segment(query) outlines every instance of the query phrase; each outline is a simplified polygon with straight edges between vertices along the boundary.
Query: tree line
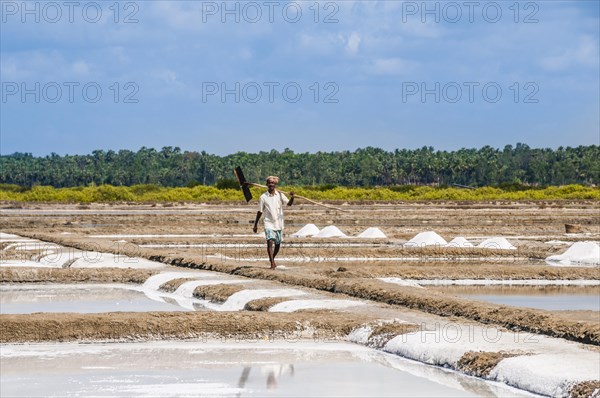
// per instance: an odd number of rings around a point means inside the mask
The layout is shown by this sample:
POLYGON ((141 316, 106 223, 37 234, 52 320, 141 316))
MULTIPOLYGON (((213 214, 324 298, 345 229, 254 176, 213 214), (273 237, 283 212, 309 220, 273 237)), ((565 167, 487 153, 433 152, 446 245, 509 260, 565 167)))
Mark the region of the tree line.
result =
POLYGON ((59 187, 91 186, 96 185, 130 186, 140 184, 151 184, 168 187, 189 187, 200 185, 235 186, 233 169, 240 164, 248 181, 262 182, 267 175, 278 175, 283 184, 314 186, 358 186, 433 185, 498 186, 514 184, 541 186, 573 184, 598 185, 600 181, 600 145, 548 148, 532 148, 519 142, 515 147, 508 145, 501 149, 485 146, 478 149, 462 149, 454 151, 441 151, 429 146, 414 150, 398 149, 391 151, 370 147, 353 151, 296 153, 288 148, 281 152, 274 150, 255 153, 238 152, 224 157, 203 152, 183 151, 178 147, 164 147, 160 150, 143 147, 136 152, 129 150, 96 150, 87 155, 58 155, 54 153, 44 157, 35 157, 28 153, 18 153, 0 156, 0 183, 31 187, 37 185, 59 187))

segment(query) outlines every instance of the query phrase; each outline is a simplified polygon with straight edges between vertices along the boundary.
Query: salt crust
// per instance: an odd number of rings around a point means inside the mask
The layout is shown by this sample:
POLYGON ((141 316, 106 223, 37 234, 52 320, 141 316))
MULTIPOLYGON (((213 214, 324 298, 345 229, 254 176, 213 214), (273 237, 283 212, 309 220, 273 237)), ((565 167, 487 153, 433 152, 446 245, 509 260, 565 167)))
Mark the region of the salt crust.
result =
MULTIPOLYGON (((571 387, 577 383, 589 380, 597 380, 600 373, 600 353, 582 348, 580 344, 565 341, 560 339, 526 333, 515 333, 490 327, 484 328, 453 323, 438 325, 436 330, 412 332, 395 337, 384 346, 383 350, 406 358, 429 364, 456 369, 459 359, 468 351, 513 353, 517 356, 503 359, 486 378, 493 381, 535 393, 549 396, 566 397, 571 387)), ((347 338, 353 342, 366 345, 373 330, 372 325, 366 325, 353 330, 347 338)))
POLYGON ((546 258, 546 262, 551 265, 561 266, 596 265, 600 265, 600 246, 597 242, 589 241, 584 241, 582 242, 576 242, 562 254, 550 256, 546 258))

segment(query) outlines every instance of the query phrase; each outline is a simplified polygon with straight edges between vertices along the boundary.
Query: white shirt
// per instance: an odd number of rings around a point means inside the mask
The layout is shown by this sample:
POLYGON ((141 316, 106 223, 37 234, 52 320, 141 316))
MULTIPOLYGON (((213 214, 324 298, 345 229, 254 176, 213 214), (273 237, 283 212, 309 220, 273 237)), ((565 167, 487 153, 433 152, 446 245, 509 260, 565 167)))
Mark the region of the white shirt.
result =
POLYGON ((270 195, 268 191, 261 195, 259 202, 259 211, 264 215, 264 229, 283 230, 284 226, 283 211, 283 205, 288 203, 288 198, 282 193, 276 190, 274 195, 270 195))

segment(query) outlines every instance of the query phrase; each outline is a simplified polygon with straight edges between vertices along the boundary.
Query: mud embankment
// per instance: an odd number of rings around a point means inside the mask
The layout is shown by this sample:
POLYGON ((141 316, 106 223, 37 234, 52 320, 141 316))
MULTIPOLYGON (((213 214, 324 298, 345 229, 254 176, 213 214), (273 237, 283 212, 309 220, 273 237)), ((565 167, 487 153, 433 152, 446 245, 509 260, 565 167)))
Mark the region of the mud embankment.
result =
MULTIPOLYGON (((45 235, 36 234, 29 236, 39 239, 77 248, 81 250, 105 251, 117 254, 141 256, 151 260, 182 267, 220 272, 257 279, 271 280, 291 285, 313 288, 320 290, 419 310, 436 315, 448 317, 454 316, 487 324, 500 326, 516 331, 522 331, 567 339, 588 344, 600 345, 600 324, 572 321, 541 310, 509 307, 490 303, 484 303, 453 297, 429 290, 398 286, 367 278, 337 278, 320 275, 273 271, 263 268, 223 262, 215 264, 190 258, 167 256, 159 252, 136 248, 124 248, 117 253, 109 242, 89 242, 70 239, 58 239, 45 235)), ((557 270, 539 267, 535 273, 549 273, 546 277, 557 276, 576 271, 575 269, 557 270)), ((581 269, 580 273, 585 275, 585 279, 598 279, 598 269, 581 269)), ((426 266, 424 272, 431 267, 426 266)), ((528 279, 532 278, 528 272, 528 279)))
POLYGON ((558 317, 549 312, 504 306, 467 300, 444 295, 436 292, 414 288, 397 286, 374 280, 336 280, 329 278, 304 278, 281 273, 274 275, 268 271, 243 269, 238 274, 250 277, 263 278, 296 285, 314 288, 335 293, 342 293, 350 296, 394 305, 398 305, 446 317, 454 316, 489 324, 505 327, 511 330, 528 332, 563 338, 574 341, 590 344, 600 345, 600 325, 596 323, 588 323, 572 321, 558 317))
POLYGON ((185 339, 225 339, 253 340, 284 339, 290 341, 296 341, 300 339, 344 339, 349 332, 365 322, 365 316, 345 313, 337 313, 325 311, 306 311, 293 314, 283 313, 243 312, 218 313, 204 312, 177 312, 123 313, 119 312, 96 314, 39 313, 23 315, 0 315, 0 343, 57 341, 116 340, 185 339))
MULTIPOLYGON (((322 263, 317 261, 304 264, 294 264, 294 270, 289 269, 286 273, 294 272, 304 275, 314 274, 334 278, 373 278, 394 276, 406 279, 477 279, 520 280, 529 279, 552 280, 576 280, 580 279, 600 280, 600 267, 552 267, 540 265, 501 262, 497 264, 457 261, 429 262, 425 256, 416 263, 404 263, 396 261, 392 264, 382 263, 375 264, 366 262, 356 264, 337 262, 322 263)), ((247 268, 263 269, 260 265, 233 260, 208 259, 202 252, 197 255, 193 252, 175 256, 166 249, 145 248, 132 244, 116 245, 111 241, 56 237, 55 235, 11 231, 27 237, 53 243, 68 247, 73 247, 83 251, 103 252, 132 257, 140 257, 168 264, 228 273, 233 273, 237 270, 247 268)), ((493 258, 494 249, 488 254, 493 258)), ((285 255, 285 246, 281 255, 285 255)))
POLYGON ((2 267, 0 270, 0 282, 5 283, 127 283, 142 284, 151 276, 159 273, 160 271, 153 270, 137 269, 107 268, 102 269, 96 268, 74 269, 52 268, 32 268, 10 267, 2 267))

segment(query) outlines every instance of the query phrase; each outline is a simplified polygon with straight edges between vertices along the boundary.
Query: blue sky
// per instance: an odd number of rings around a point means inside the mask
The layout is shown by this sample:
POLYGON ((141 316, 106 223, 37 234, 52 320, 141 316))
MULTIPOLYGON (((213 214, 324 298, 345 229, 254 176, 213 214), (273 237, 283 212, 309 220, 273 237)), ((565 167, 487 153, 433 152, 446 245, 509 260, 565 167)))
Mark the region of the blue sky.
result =
POLYGON ((95 149, 132 149, 171 146, 223 155, 240 151, 252 152, 289 148, 297 152, 335 151, 374 146, 388 150, 429 146, 447 150, 488 145, 496 147, 523 142, 535 148, 600 144, 599 1, 476 1, 472 2, 372 1, 169 1, 27 2, 2 0, 0 41, 1 119, 0 153, 30 152, 36 155, 89 153, 95 149))

